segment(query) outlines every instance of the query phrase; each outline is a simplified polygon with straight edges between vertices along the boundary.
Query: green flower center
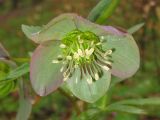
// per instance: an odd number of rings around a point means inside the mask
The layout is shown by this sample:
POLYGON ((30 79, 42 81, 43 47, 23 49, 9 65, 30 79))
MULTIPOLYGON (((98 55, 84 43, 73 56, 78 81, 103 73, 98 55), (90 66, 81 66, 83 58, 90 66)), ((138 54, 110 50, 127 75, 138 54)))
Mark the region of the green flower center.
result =
POLYGON ((75 30, 73 31, 68 34, 62 39, 62 43, 61 46, 63 49, 63 56, 66 56, 66 59, 70 60, 73 59, 76 65, 82 65, 88 63, 90 63, 95 59, 94 54, 93 54, 96 48, 100 48, 100 40, 98 36, 97 36, 93 33, 88 31, 84 32, 77 30, 75 30))
POLYGON ((60 71, 63 72, 64 80, 64 81, 71 77, 74 72, 75 69, 79 67, 81 70, 81 78, 86 75, 90 75, 91 76, 90 78, 92 79, 87 79, 87 82, 90 84, 94 81, 99 79, 103 74, 102 68, 103 69, 107 71, 110 69, 111 69, 111 65, 112 61, 110 59, 111 55, 113 50, 111 49, 112 50, 103 51, 102 47, 102 43, 103 35, 101 38, 95 34, 89 31, 81 32, 83 31, 78 30, 74 30, 70 32, 62 39, 62 44, 61 42, 60 47, 62 50, 62 55, 57 56, 57 60, 53 60, 52 63, 57 63, 61 62, 66 65, 63 66, 60 71))

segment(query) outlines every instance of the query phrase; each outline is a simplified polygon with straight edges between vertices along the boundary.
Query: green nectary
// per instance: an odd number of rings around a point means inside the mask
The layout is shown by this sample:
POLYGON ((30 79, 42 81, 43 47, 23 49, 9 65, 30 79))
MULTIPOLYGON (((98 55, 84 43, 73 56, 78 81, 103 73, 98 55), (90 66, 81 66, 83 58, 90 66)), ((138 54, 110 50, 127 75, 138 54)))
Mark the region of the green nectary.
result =
POLYGON ((103 74, 102 69, 104 69, 108 71, 111 67, 111 62, 109 56, 110 55, 112 54, 112 50, 103 51, 102 48, 102 41, 103 37, 101 38, 99 37, 95 34, 93 32, 87 31, 84 32, 79 30, 74 30, 65 35, 65 36, 62 40, 60 46, 60 47, 62 50, 62 54, 57 57, 57 60, 53 60, 52 63, 57 63, 62 62, 66 66, 61 68, 61 72, 63 72, 64 80, 66 80, 70 77, 71 77, 76 68, 78 68, 78 66, 81 70, 81 80, 85 75, 89 74, 90 75, 90 79, 87 79, 87 81, 90 85, 92 82, 93 81, 98 80, 102 75, 103 74))
POLYGON ((70 59, 74 59, 74 60, 77 65, 81 65, 86 63, 90 63, 95 59, 94 54, 93 55, 95 49, 99 49, 100 47, 100 39, 97 35, 92 32, 88 31, 83 32, 79 30, 74 30, 70 32, 62 39, 62 42, 61 47, 65 49, 63 49, 63 54, 66 58, 70 59))
POLYGON ((88 31, 83 32, 79 30, 74 30, 70 32, 62 39, 62 42, 67 45, 71 45, 74 41, 75 42, 79 44, 80 41, 78 40, 82 39, 80 40, 86 40, 84 41, 85 43, 93 41, 96 43, 97 41, 97 43, 101 41, 100 40, 98 36, 92 32, 88 31), (79 39, 77 38, 81 38, 79 39))

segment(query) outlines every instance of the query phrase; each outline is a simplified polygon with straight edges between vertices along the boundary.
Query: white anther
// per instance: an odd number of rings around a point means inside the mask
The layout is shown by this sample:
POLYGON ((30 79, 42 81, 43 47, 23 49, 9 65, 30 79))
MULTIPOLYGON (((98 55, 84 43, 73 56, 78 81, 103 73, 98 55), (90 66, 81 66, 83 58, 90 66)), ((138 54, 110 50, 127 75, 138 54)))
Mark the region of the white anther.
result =
POLYGON ((84 41, 80 38, 80 34, 78 37, 78 40, 81 45, 83 42, 84 41))
POLYGON ((95 80, 98 80, 99 78, 99 77, 98 73, 95 73, 95 80))
POLYGON ((92 84, 92 78, 87 78, 87 80, 88 84, 92 84))
POLYGON ((107 50, 104 55, 104 56, 111 55, 112 54, 112 50, 107 50))
POLYGON ((94 53, 94 48, 89 49, 91 50, 86 49, 85 52, 87 57, 88 56, 92 55, 93 51, 94 53))
POLYGON ((67 62, 65 61, 63 61, 62 64, 67 64, 67 62))
POLYGON ((64 44, 60 44, 60 48, 66 48, 66 45, 64 44))
POLYGON ((60 72, 63 72, 64 68, 65 67, 61 67, 60 72))
POLYGON ((100 39, 103 40, 104 40, 104 36, 100 36, 100 39))
POLYGON ((91 47, 94 43, 94 42, 93 40, 91 43, 91 47))
POLYGON ((64 72, 63 75, 63 77, 66 77, 66 72, 64 72))
POLYGON ((67 56, 66 59, 68 60, 72 60, 72 57, 71 56, 67 56))
POLYGON ((85 50, 85 54, 88 55, 88 51, 90 50, 86 49, 85 50))
POLYGON ((59 61, 57 60, 52 60, 52 63, 59 63, 59 61))
POLYGON ((107 71, 110 69, 110 68, 106 66, 102 66, 103 69, 107 71))
POLYGON ((98 46, 102 44, 103 43, 99 42, 96 44, 98 46))
POLYGON ((73 66, 76 68, 78 68, 78 65, 76 64, 73 66))
POLYGON ((78 82, 78 78, 76 76, 76 80, 75 81, 77 85, 78 82))
POLYGON ((103 61, 106 63, 110 65, 112 64, 112 63, 108 61, 103 61))
POLYGON ((66 81, 68 78, 69 77, 64 77, 63 81, 66 81))
POLYGON ((83 51, 80 49, 78 49, 78 54, 80 57, 84 57, 83 51))
POLYGON ((62 58, 62 55, 58 55, 58 58, 62 58))
POLYGON ((75 58, 73 59, 78 59, 79 61, 79 55, 76 51, 73 56, 75 58))

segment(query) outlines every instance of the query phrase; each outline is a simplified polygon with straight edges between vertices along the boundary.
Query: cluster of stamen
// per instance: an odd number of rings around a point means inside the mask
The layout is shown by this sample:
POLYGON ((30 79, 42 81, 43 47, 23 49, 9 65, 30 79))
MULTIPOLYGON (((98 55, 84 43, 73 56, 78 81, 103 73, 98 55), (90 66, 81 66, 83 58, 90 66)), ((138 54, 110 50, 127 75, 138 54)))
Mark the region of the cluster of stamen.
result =
POLYGON ((102 42, 104 38, 103 36, 99 37, 97 36, 93 33, 88 31, 84 32, 78 30, 74 30, 65 36, 62 40, 62 42, 59 47, 62 49, 62 55, 57 56, 57 59, 52 61, 52 63, 58 63, 62 62, 63 65, 64 63, 64 67, 61 68, 60 71, 63 72, 64 80, 65 81, 74 74, 75 69, 79 67, 81 71, 81 79, 84 77, 89 75, 91 77, 87 77, 86 81, 87 79, 88 84, 92 84, 92 82, 93 82, 100 79, 101 76, 102 78, 103 72, 102 68, 103 69, 107 71, 111 69, 111 65, 113 61, 111 59, 111 55, 113 51, 113 49, 108 49, 110 50, 104 51, 102 49, 102 42))

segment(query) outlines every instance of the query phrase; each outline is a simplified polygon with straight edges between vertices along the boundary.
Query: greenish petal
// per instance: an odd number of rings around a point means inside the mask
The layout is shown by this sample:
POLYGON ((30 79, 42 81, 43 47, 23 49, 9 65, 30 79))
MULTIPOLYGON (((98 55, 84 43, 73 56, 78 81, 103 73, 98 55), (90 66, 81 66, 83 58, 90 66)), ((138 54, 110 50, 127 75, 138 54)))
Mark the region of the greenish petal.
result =
POLYGON ((103 75, 99 80, 95 81, 91 84, 88 83, 87 80, 90 76, 88 75, 83 76, 81 80, 81 74, 80 74, 81 72, 79 68, 76 68, 75 71, 70 79, 67 80, 68 86, 71 91, 74 95, 80 99, 90 103, 92 103, 96 101, 105 94, 109 87, 110 83, 111 75, 109 71, 103 71, 104 73, 103 75))
POLYGON ((41 44, 34 52, 31 60, 30 75, 31 82, 33 87, 36 92, 37 93, 41 96, 45 96, 57 89, 61 84, 62 82, 62 74, 60 71, 62 64, 59 63, 57 64, 52 63, 52 59, 53 60, 57 59, 58 55, 62 54, 61 53, 61 50, 59 46, 60 42, 58 41, 51 41, 44 44, 41 44))
POLYGON ((67 13, 69 14, 64 14, 60 15, 52 20, 46 25, 45 25, 42 27, 35 27, 31 26, 31 27, 24 25, 22 25, 22 29, 25 34, 28 38, 33 40, 34 42, 39 43, 40 43, 51 40, 59 40, 63 39, 63 38, 67 33, 76 29, 78 29, 82 31, 89 31, 95 33, 96 35, 100 35, 109 34, 109 32, 105 30, 102 26, 92 23, 90 21, 83 18, 75 14, 67 13))
POLYGON ((112 57, 111 59, 113 60, 112 67, 112 74, 120 78, 124 79, 132 76, 138 70, 140 63, 140 56, 138 47, 135 41, 132 36, 128 34, 123 34, 125 35, 108 35, 104 36, 104 43, 102 45, 104 50, 113 49, 114 47, 115 51, 115 52, 112 53, 112 57))

